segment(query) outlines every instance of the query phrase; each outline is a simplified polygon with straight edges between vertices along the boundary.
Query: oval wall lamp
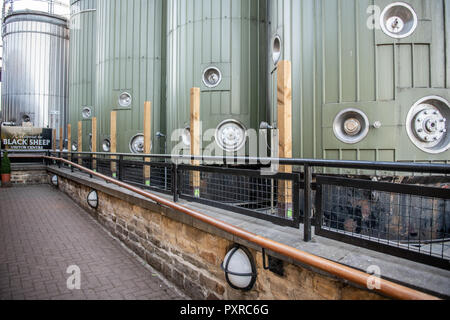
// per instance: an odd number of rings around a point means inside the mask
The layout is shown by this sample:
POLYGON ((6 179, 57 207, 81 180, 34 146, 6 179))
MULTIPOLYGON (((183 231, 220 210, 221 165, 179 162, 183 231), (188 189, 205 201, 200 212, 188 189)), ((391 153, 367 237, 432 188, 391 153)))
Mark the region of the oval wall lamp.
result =
POLYGON ((250 252, 246 248, 239 245, 235 245, 226 255, 224 261, 221 266, 222 270, 224 270, 227 282, 233 289, 245 291, 250 291, 253 287, 256 281, 257 275, 255 263, 253 258, 250 252))
POLYGON ((54 186, 58 186, 58 182, 60 181, 58 181, 58 177, 59 176, 55 175, 51 178, 51 181, 54 186))
POLYGON ((91 208, 96 209, 98 208, 98 195, 97 191, 94 190, 89 193, 87 199, 88 204, 91 208))

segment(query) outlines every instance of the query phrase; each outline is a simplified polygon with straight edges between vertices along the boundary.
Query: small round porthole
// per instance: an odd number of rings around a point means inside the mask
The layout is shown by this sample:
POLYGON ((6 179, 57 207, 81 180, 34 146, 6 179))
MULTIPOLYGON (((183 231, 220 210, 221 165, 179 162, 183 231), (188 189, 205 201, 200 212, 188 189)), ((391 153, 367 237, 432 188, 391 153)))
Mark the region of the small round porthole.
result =
POLYGON ((418 18, 416 13, 412 7, 408 4, 403 2, 396 2, 387 6, 383 11, 380 17, 380 24, 382 29, 384 33, 393 38, 399 39, 408 37, 415 31, 418 25, 418 18))
POLYGON ((127 92, 123 92, 119 97, 118 102, 120 106, 121 107, 130 107, 132 103, 132 95, 127 92))
POLYGON ((87 107, 84 107, 82 110, 82 118, 85 119, 89 119, 91 117, 92 113, 92 112, 91 108, 87 107))
POLYGON ((205 69, 203 73, 203 82, 206 87, 210 88, 214 88, 218 86, 221 83, 222 79, 222 74, 220 70, 218 68, 214 67, 210 67, 206 69, 205 69))
POLYGON ((103 152, 110 152, 111 148, 111 143, 109 139, 104 139, 102 143, 102 148, 103 152))
POLYGON ((350 108, 342 111, 337 115, 334 121, 333 126, 333 130, 336 137, 341 141, 348 144, 354 144, 362 141, 367 136, 369 132, 370 126, 368 118, 365 113, 357 109, 350 108))
POLYGON ((274 38, 272 46, 272 57, 274 65, 277 65, 281 58, 281 52, 282 48, 281 37, 278 35, 277 34, 274 38))

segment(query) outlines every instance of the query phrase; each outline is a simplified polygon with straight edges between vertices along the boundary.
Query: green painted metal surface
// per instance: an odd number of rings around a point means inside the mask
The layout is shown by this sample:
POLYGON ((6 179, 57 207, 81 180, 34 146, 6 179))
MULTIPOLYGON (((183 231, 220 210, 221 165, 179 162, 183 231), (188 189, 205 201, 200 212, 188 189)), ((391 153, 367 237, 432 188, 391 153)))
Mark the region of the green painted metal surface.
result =
MULTIPOLYGON (((266 51, 260 49, 266 47, 267 28, 266 19, 266 1, 250 0, 219 1, 215 0, 170 0, 168 6, 168 26, 167 43, 168 47, 167 116, 167 130, 169 138, 176 129, 183 129, 190 125, 190 88, 195 87, 201 88, 201 112, 202 130, 205 134, 210 129, 216 129, 221 122, 228 119, 238 120, 247 128, 257 128, 260 120, 265 119, 266 99, 266 66, 264 62, 266 58, 266 51), (209 67, 216 67, 222 72, 222 80, 216 88, 208 88, 203 81, 203 71, 209 67)), ((214 138, 203 143, 203 147, 207 146, 214 138)))
MULTIPOLYGON (((299 1, 271 0, 269 8, 271 27, 270 44, 276 35, 280 36, 282 43, 282 59, 291 60, 293 77, 293 148, 295 157, 353 160, 407 161, 444 161, 450 159, 450 150, 439 154, 429 154, 418 149, 409 139, 406 129, 406 118, 411 107, 422 97, 435 95, 450 101, 450 75, 447 64, 450 59, 449 36, 450 0, 413 0, 408 2, 418 15, 418 27, 412 35, 403 39, 395 39, 388 36, 379 28, 368 28, 373 17, 369 6, 376 4, 381 11, 392 2, 384 0, 323 0, 319 1, 307 0, 299 1), (367 115, 371 127, 366 138, 355 144, 346 144, 337 139, 333 131, 333 122, 338 113, 346 108, 357 108, 367 115), (378 120, 382 128, 376 129, 372 126, 378 120)), ((276 73, 269 80, 271 120, 276 123, 276 73)), ((269 66, 274 67, 270 57, 269 66)))
POLYGON ((95 103, 96 95, 96 63, 97 43, 96 36, 97 25, 96 12, 97 0, 71 0, 70 40, 69 103, 69 122, 72 127, 72 141, 76 141, 78 134, 78 121, 83 121, 83 151, 89 151, 89 135, 91 131, 92 124, 90 119, 83 119, 82 114, 83 108, 88 107, 92 110, 92 116, 101 116, 101 111, 95 103))
POLYGON ((165 16, 166 1, 158 0, 98 0, 98 38, 97 73, 97 97, 96 102, 101 113, 99 128, 99 141, 109 137, 110 131, 110 114, 112 110, 118 110, 117 133, 117 152, 130 152, 129 144, 132 137, 143 133, 144 119, 144 104, 146 100, 152 102, 152 153, 160 153, 165 143, 156 137, 156 133, 160 131, 164 132, 165 106, 165 33, 165 16), (131 104, 125 107, 121 106, 118 101, 119 96, 124 92, 129 93, 132 99, 131 104))

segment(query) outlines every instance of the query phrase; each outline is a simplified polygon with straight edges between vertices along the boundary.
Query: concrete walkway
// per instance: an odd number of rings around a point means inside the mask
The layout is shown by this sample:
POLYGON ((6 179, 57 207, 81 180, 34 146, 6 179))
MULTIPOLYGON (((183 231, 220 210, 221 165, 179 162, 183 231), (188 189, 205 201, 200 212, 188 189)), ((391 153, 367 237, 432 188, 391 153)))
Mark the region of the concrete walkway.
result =
POLYGON ((161 300, 186 299, 179 292, 159 275, 146 266, 102 229, 90 216, 65 195, 48 185, 17 187, 9 189, 0 189, 0 300, 47 300, 51 299, 64 300, 161 300), (66 272, 73 265, 80 269, 80 290, 69 290, 67 283, 72 274, 66 272))

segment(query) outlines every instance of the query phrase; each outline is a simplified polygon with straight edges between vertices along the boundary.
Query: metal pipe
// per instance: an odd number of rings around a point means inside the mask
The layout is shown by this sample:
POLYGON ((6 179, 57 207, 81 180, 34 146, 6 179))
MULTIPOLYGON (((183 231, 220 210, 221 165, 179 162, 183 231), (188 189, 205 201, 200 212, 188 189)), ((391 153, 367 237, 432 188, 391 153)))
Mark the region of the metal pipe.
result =
MULTIPOLYGON (((372 276, 366 273, 314 255, 260 236, 206 215, 192 209, 183 206, 132 186, 85 168, 77 164, 61 158, 51 157, 44 156, 52 160, 61 161, 87 173, 136 193, 164 206, 168 207, 188 215, 196 219, 240 238, 251 242, 261 247, 295 260, 299 262, 321 270, 361 286, 366 287, 372 276)), ((377 292, 396 299, 407 300, 439 300, 438 298, 380 278, 380 287, 373 290, 377 292)))

